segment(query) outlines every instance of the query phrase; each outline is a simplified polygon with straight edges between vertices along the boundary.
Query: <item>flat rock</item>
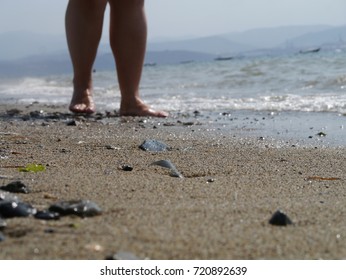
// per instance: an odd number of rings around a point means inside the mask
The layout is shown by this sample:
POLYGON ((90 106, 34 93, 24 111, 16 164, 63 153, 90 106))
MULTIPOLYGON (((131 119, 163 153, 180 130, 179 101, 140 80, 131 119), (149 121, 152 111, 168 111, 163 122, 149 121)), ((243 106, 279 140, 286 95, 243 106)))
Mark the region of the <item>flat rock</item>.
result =
POLYGON ((170 148, 164 143, 156 140, 146 140, 138 147, 141 149, 145 151, 156 152, 161 152, 166 151, 170 148))
POLYGON ((124 164, 126 165, 122 165, 121 168, 124 172, 125 171, 129 172, 133 170, 133 167, 130 165, 124 164))
POLYGON ((100 215, 102 212, 101 208, 95 203, 88 200, 72 200, 70 201, 64 201, 54 204, 49 207, 49 211, 58 213, 62 216, 69 215, 76 215, 80 217, 90 217, 98 215, 100 215))
POLYGON ((0 217, 7 219, 9 218, 22 217, 28 217, 28 216, 36 214, 37 210, 29 204, 27 203, 22 202, 18 202, 3 200, 4 201, 0 201, 0 217))
POLYGON ((60 214, 56 212, 53 212, 45 210, 43 211, 39 211, 36 213, 34 217, 37 219, 46 220, 56 220, 60 219, 60 214))
POLYGON ((0 189, 6 191, 13 193, 24 193, 26 194, 30 192, 30 189, 25 184, 20 181, 15 181, 3 186, 1 186, 0 189))

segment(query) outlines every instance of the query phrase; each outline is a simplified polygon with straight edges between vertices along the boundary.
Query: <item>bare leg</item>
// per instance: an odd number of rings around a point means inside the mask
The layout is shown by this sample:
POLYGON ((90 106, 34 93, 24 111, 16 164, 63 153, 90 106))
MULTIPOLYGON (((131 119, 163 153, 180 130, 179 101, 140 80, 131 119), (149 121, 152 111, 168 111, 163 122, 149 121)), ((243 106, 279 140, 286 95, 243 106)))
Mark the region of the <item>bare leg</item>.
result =
POLYGON ((73 81, 74 89, 72 99, 69 108, 72 112, 79 113, 85 113, 90 114, 95 112, 95 107, 92 95, 92 69, 94 61, 96 57, 97 51, 102 32, 102 28, 105 8, 107 4, 107 0, 70 0, 67 8, 65 21, 66 27, 66 33, 69 49, 74 71, 74 77, 73 81))
POLYGON ((110 30, 110 41, 112 49, 116 62, 119 83, 121 94, 120 114, 124 116, 143 116, 166 117, 169 115, 165 112, 152 110, 139 98, 139 85, 141 77, 146 47, 147 31, 147 26, 144 8, 144 0, 109 0, 111 9, 110 30))

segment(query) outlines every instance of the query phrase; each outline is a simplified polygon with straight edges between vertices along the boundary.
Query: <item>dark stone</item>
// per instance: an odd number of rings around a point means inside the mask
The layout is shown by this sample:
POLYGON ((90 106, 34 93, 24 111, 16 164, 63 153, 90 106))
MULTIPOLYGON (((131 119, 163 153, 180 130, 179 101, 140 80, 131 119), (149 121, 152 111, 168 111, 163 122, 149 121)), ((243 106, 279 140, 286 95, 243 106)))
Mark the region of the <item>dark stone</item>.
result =
POLYGON ((185 126, 191 126, 195 125, 195 123, 191 121, 192 122, 183 122, 182 124, 185 126))
POLYGON ((164 143, 156 140, 146 140, 138 147, 141 149, 145 151, 155 152, 159 152, 166 151, 170 148, 164 143))
POLYGON ((14 181, 16 182, 12 182, 5 186, 0 187, 1 190, 7 191, 13 193, 24 193, 26 194, 30 192, 30 190, 26 185, 19 181, 14 181))
POLYGON ((77 121, 73 120, 69 121, 65 124, 68 126, 77 126, 78 125, 77 121))
POLYGON ((132 171, 133 169, 133 167, 129 165, 123 165, 122 168, 123 171, 132 171))
POLYGON ((43 211, 39 211, 36 213, 34 217, 37 219, 46 220, 56 220, 60 219, 60 214, 56 212, 53 212, 45 210, 43 211))
POLYGON ((4 200, 5 201, 0 201, 0 217, 7 219, 7 218, 22 217, 28 217, 28 216, 36 214, 36 209, 31 206, 31 205, 27 203, 10 201, 4 200))
POLYGON ((29 114, 31 118, 41 118, 45 115, 43 111, 31 111, 29 114))
POLYGON ((281 211, 279 210, 275 212, 269 221, 269 222, 271 225, 280 226, 284 226, 291 225, 292 223, 292 222, 288 216, 284 213, 281 211))
POLYGON ((69 215, 76 215, 80 217, 89 217, 93 216, 100 215, 102 211, 98 205, 88 200, 74 200, 70 201, 64 201, 54 204, 49 207, 49 211, 58 213, 62 216, 69 215))
POLYGON ((327 135, 327 134, 323 132, 320 132, 316 134, 317 136, 322 137, 326 137, 327 135))

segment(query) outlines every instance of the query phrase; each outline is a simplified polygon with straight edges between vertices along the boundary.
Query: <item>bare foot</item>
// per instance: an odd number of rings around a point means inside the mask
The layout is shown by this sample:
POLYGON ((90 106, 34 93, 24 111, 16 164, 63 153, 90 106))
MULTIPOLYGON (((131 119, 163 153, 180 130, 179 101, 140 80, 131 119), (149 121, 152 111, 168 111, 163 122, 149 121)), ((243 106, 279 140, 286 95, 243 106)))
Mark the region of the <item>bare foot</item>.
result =
POLYGON ((85 90, 81 92, 74 91, 71 102, 69 108, 70 111, 76 113, 88 114, 92 114, 95 113, 95 105, 93 100, 92 93, 90 90, 85 90))
POLYGON ((135 104, 129 105, 128 105, 122 103, 120 109, 120 116, 131 116, 150 117, 155 117, 164 118, 168 117, 168 113, 164 111, 156 111, 152 109, 140 100, 137 100, 135 104))

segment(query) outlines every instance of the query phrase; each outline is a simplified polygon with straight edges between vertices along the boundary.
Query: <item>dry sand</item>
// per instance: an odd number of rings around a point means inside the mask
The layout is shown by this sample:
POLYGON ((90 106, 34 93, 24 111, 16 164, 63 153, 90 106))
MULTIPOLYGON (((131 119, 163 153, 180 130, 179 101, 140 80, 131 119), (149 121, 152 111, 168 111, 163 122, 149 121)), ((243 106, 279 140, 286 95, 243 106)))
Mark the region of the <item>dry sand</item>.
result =
POLYGON ((31 107, 0 105, 0 148, 1 152, 0 185, 5 185, 12 181, 20 180, 31 188, 31 194, 17 194, 23 201, 28 202, 38 209, 45 209, 58 200, 87 199, 99 204, 103 211, 102 215, 84 219, 73 216, 66 216, 57 221, 42 221, 32 217, 7 219, 7 227, 2 230, 5 240, 0 243, 0 259, 103 259, 118 252, 129 252, 141 258, 156 259, 346 259, 346 160, 345 147, 326 147, 322 145, 297 145, 288 141, 267 140, 256 133, 245 138, 243 130, 223 129, 207 122, 207 118, 199 120, 185 116, 177 116, 163 120, 136 118, 76 118, 76 126, 66 125, 73 117, 67 114, 28 114, 36 110, 67 112, 60 108, 37 104, 31 107), (146 139, 155 139, 165 142, 172 149, 165 152, 144 152, 137 147, 146 139), (293 225, 283 227, 270 225, 268 221, 274 212, 279 209, 283 211, 293 220, 293 225), (167 169, 149 165, 156 160, 170 160, 186 178, 172 178, 167 169), (25 166, 28 162, 46 165, 46 172, 23 173, 13 166, 25 166), (133 171, 124 171, 120 168, 125 164, 133 166, 133 171), (20 108, 21 112, 7 111, 20 108))

